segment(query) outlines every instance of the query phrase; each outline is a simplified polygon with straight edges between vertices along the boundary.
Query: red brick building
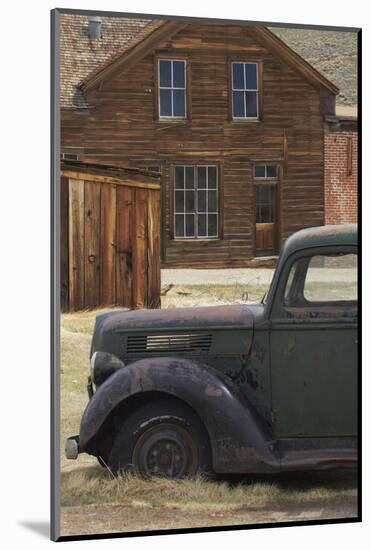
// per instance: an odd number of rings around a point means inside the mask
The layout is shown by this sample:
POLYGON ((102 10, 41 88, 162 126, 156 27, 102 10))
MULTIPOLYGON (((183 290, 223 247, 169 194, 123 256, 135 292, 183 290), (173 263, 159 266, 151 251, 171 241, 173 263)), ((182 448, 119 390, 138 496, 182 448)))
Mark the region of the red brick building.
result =
POLYGON ((337 119, 329 120, 325 132, 325 138, 324 142, 325 152, 325 224, 357 223, 357 212, 358 190, 357 186, 358 172, 358 137, 356 109, 351 107, 343 107, 337 110, 337 119))

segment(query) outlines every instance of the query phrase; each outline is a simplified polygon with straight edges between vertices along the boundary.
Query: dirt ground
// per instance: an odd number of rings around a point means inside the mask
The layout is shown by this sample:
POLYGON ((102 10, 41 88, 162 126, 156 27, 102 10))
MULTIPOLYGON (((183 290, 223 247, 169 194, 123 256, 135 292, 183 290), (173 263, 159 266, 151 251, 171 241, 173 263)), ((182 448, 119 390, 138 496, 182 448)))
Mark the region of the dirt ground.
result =
MULTIPOLYGON (((350 472, 308 473, 260 478, 242 478, 207 480, 202 479, 174 481, 162 480, 146 481, 134 477, 113 479, 108 471, 98 465, 94 457, 80 455, 76 461, 68 461, 64 456, 64 442, 66 437, 78 433, 82 413, 87 403, 86 383, 89 369, 89 349, 96 311, 62 314, 61 332, 61 535, 71 535, 220 526, 340 518, 355 518, 357 514, 357 476, 350 472)), ((162 299, 163 307, 228 303, 247 303, 251 301, 260 301, 268 287, 271 269, 260 278, 252 281, 249 273, 234 274, 235 280, 234 284, 226 284, 226 279, 215 282, 215 272, 202 277, 202 285, 197 285, 188 273, 188 279, 177 278, 171 289, 162 299), (249 283, 244 279, 247 274, 249 283)), ((163 286, 169 285, 175 270, 168 274, 164 273, 163 286)), ((259 270, 255 270, 255 277, 259 276, 259 270)))
POLYGON ((241 509, 230 512, 211 512, 207 511, 187 512, 180 510, 169 510, 162 507, 152 508, 144 507, 140 509, 133 507, 118 505, 97 504, 66 507, 62 507, 61 526, 63 535, 72 535, 159 530, 194 528, 253 524, 334 519, 339 519, 356 517, 356 506, 353 502, 340 508, 329 505, 325 507, 320 507, 316 504, 312 506, 292 506, 284 510, 270 507, 241 509))

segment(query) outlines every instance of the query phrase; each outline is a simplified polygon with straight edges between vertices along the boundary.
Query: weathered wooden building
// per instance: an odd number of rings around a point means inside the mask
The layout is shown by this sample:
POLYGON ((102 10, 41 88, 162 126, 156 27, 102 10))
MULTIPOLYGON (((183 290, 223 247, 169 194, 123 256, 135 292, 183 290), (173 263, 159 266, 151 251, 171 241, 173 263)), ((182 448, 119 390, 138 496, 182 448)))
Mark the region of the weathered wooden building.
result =
POLYGON ((324 224, 324 118, 335 114, 337 87, 322 75, 266 28, 234 24, 133 19, 104 17, 99 21, 91 21, 85 16, 61 15, 61 141, 63 155, 76 155, 79 159, 154 169, 162 172, 162 262, 166 267, 237 267, 249 265, 255 257, 276 255, 284 239, 299 228, 324 224))
POLYGON ((61 167, 61 310, 70 311, 116 305, 132 308, 160 308, 160 175, 137 169, 63 160, 61 167))

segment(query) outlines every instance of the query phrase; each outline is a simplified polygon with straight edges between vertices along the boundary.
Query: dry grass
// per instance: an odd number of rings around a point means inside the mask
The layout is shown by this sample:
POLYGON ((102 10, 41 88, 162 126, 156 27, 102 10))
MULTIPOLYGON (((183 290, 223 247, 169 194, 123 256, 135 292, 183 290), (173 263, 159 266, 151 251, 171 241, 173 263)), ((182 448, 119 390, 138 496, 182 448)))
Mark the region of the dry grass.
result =
MULTIPOLYGON (((209 480, 199 477, 193 480, 170 481, 165 479, 147 480, 139 479, 133 476, 113 478, 107 470, 98 465, 96 459, 87 455, 80 455, 77 461, 67 461, 64 457, 64 441, 67 436, 78 433, 82 413, 88 401, 86 387, 89 364, 89 352, 91 337, 97 311, 62 314, 61 335, 61 497, 63 534, 73 534, 216 525, 224 525, 302 519, 355 516, 357 508, 356 477, 352 474, 301 474, 290 476, 209 480)), ((240 303, 249 300, 260 300, 266 289, 262 288, 249 289, 248 296, 242 294, 247 290, 241 285, 203 285, 194 287, 173 288, 163 300, 163 308, 199 304, 240 303)))
POLYGON ((198 305, 207 305, 238 304, 260 302, 264 295, 267 289, 267 285, 256 285, 252 283, 247 285, 236 283, 231 284, 220 284, 212 285, 208 284, 175 286, 164 296, 161 297, 162 308, 185 307, 192 307, 198 305))
POLYGON ((133 507, 161 507, 191 512, 200 511, 230 511, 255 508, 282 507, 313 505, 324 506, 329 502, 340 505, 355 501, 357 495, 353 473, 334 474, 327 474, 310 473, 287 476, 236 478, 231 476, 227 479, 209 480, 200 476, 194 479, 176 480, 168 480, 163 478, 151 479, 143 479, 129 475, 113 478, 109 470, 98 466, 62 472, 62 505, 105 503, 133 507))

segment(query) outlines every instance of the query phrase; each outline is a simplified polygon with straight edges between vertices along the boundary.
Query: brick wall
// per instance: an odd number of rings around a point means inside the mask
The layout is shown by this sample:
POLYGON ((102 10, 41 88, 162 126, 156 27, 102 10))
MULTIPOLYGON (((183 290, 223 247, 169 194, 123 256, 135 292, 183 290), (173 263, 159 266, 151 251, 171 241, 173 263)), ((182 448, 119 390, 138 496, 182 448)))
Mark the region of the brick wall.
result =
POLYGON ((326 131, 325 136, 325 223, 330 224, 353 223, 357 223, 357 156, 358 136, 357 131, 348 130, 326 131))

